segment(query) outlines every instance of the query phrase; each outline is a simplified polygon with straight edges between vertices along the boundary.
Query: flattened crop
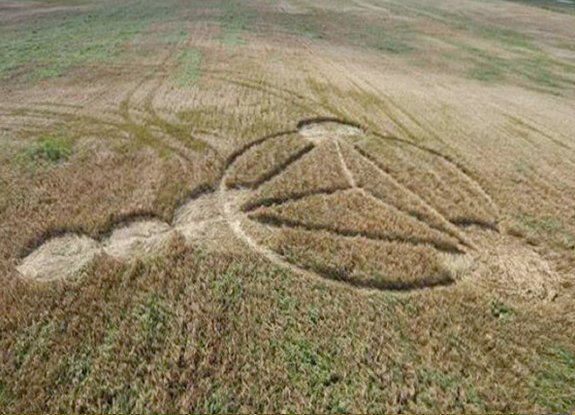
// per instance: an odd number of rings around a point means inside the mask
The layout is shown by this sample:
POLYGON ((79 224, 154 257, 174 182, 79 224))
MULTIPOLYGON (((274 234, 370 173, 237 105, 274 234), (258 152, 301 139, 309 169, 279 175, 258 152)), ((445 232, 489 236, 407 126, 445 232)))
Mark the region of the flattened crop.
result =
POLYGON ((391 290, 408 290, 455 283, 459 270, 453 268, 453 264, 473 262, 477 259, 491 264, 494 260, 483 252, 488 238, 479 239, 466 231, 471 226, 480 233, 498 231, 498 209, 479 183, 452 159, 434 150, 390 136, 381 136, 353 123, 326 118, 299 121, 296 129, 259 138, 229 156, 217 192, 185 201, 169 224, 148 216, 145 220, 119 224, 100 238, 93 239, 80 232, 48 232, 49 238, 22 260, 19 269, 23 275, 40 281, 69 275, 101 252, 124 260, 158 252, 177 231, 189 241, 232 241, 232 250, 244 245, 278 265, 307 276, 328 278, 357 287, 391 290))

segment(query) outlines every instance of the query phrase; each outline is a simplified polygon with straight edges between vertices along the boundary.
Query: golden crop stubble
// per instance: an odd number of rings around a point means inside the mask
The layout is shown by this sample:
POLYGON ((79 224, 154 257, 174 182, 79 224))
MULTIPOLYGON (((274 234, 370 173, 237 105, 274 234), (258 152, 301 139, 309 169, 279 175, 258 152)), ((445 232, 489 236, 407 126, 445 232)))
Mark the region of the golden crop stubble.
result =
POLYGON ((329 192, 349 188, 348 181, 339 164, 337 148, 335 142, 325 142, 306 154, 296 163, 289 165, 285 171, 262 185, 244 206, 244 210, 251 210, 259 206, 271 204, 311 194, 325 191, 329 192))
POLYGON ((326 231, 314 231, 286 228, 271 232, 257 223, 254 227, 258 233, 258 238, 264 239, 271 249, 283 256, 290 262, 316 273, 326 278, 346 282, 357 287, 402 290, 437 285, 448 284, 452 282, 451 276, 440 264, 438 252, 430 246, 415 246, 409 243, 375 241, 360 237, 341 237, 326 231))
POLYGON ((373 156, 373 158, 379 160, 389 174, 411 191, 419 195, 451 222, 457 224, 476 224, 493 227, 497 220, 497 215, 490 202, 465 173, 442 157, 409 145, 401 143, 383 143, 376 139, 372 139, 362 146, 362 151, 373 156))
POLYGON ((439 212, 429 205, 417 194, 404 187, 401 183, 369 161, 348 145, 340 145, 342 154, 350 171, 354 176, 358 186, 364 189, 383 202, 395 207, 400 211, 417 218, 430 226, 431 228, 443 231, 456 238, 461 242, 465 242, 465 238, 457 228, 446 220, 439 212))
POLYGON ((229 188, 240 187, 254 187, 271 175, 275 172, 277 168, 289 163, 292 158, 297 157, 311 149, 311 144, 306 140, 302 138, 299 134, 294 133, 287 136, 267 141, 262 144, 251 149, 239 159, 237 161, 229 175, 226 183, 229 188), (281 139, 281 145, 277 142, 281 139))
POLYGON ((250 218, 266 223, 284 224, 307 229, 321 229, 348 236, 353 235, 362 236, 370 239, 388 241, 393 240, 409 242, 418 245, 424 244, 433 246, 441 250, 452 251, 458 251, 457 240, 441 232, 430 227, 410 216, 399 212, 393 207, 379 201, 360 189, 354 189, 329 195, 315 195, 301 200, 289 202, 278 206, 263 207, 252 213, 250 218))

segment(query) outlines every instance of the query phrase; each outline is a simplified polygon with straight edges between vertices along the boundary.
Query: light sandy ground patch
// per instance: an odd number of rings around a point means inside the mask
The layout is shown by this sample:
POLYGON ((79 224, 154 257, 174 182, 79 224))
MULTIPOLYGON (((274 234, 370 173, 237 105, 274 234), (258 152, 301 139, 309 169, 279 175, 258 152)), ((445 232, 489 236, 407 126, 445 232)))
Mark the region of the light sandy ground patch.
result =
POLYGON ((99 253, 105 253, 115 258, 123 260, 131 260, 136 258, 153 256, 162 250, 177 231, 181 233, 188 242, 202 241, 222 249, 226 245, 221 243, 225 238, 225 227, 217 203, 217 199, 213 193, 186 202, 175 214, 173 226, 159 220, 144 220, 121 225, 112 231, 111 235, 100 242, 86 236, 68 235, 51 239, 24 259, 17 268, 21 275, 30 279, 45 281, 68 277, 81 268, 99 253))
POLYGON ((65 277, 81 268, 85 265, 97 254, 102 251, 99 243, 93 239, 85 236, 70 235, 66 235, 48 241, 26 258, 17 268, 20 273, 28 278, 40 281, 48 281, 65 277))
POLYGON ((496 287, 503 291, 531 299, 552 300, 560 293, 560 285, 563 280, 562 276, 556 272, 549 262, 531 247, 521 240, 500 234, 490 233, 479 238, 475 238, 479 251, 478 259, 482 264, 476 283, 496 287))
POLYGON ((361 134, 362 130, 352 125, 348 125, 338 122, 322 122, 320 123, 310 123, 312 124, 302 126, 299 130, 300 134, 309 141, 317 145, 327 140, 341 138, 341 139, 350 138, 361 134))
POLYGON ((119 258, 128 258, 140 255, 148 255, 160 249, 168 240, 172 229, 168 224, 158 221, 143 221, 141 222, 135 222, 124 227, 114 230, 111 236, 104 244, 104 249, 107 254, 119 258))

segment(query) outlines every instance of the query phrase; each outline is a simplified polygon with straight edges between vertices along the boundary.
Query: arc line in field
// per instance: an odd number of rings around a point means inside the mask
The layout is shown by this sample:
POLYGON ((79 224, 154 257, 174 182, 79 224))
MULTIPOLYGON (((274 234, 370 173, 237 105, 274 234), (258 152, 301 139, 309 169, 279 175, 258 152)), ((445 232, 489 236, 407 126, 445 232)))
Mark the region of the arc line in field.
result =
POLYGON ((258 84, 254 81, 236 78, 229 78, 224 76, 218 75, 216 71, 206 73, 208 76, 218 81, 233 84, 245 88, 265 93, 280 99, 285 102, 295 106, 302 110, 314 113, 314 108, 321 107, 325 109, 323 105, 310 97, 306 97, 289 90, 272 86, 264 82, 258 84), (307 101, 308 103, 297 102, 298 100, 303 101, 307 101))
POLYGON ((222 173, 222 177, 224 176, 228 169, 237 159, 243 155, 252 148, 262 144, 270 140, 297 133, 297 130, 288 130, 282 132, 270 134, 263 137, 257 139, 246 144, 239 149, 231 153, 226 159, 224 167, 224 172, 222 173))
MULTIPOLYGON (((221 212, 221 219, 226 223, 233 234, 250 248, 275 264, 299 274, 327 276, 322 272, 311 268, 304 264, 295 264, 289 261, 279 253, 257 242, 242 226, 242 221, 251 220, 273 228, 283 227, 315 232, 324 231, 343 238, 361 238, 382 242, 398 242, 410 244, 430 246, 440 251, 456 254, 465 253, 456 244, 431 237, 420 237, 391 232, 352 229, 285 219, 278 215, 257 212, 249 214, 259 207, 279 205, 317 195, 330 195, 355 189, 363 195, 370 198, 395 210, 397 214, 408 215, 404 211, 376 197, 369 191, 359 186, 349 167, 342 151, 342 146, 348 145, 358 156, 409 196, 426 206, 433 214, 445 219, 442 215, 419 196, 400 183, 360 149, 341 137, 328 137, 336 147, 337 161, 347 182, 339 186, 319 188, 251 201, 240 206, 232 205, 231 191, 228 182, 232 165, 249 150, 270 140, 280 140, 288 135, 300 132, 302 128, 317 123, 338 123, 356 127, 366 132, 362 127, 335 119, 322 117, 298 121, 297 129, 268 135, 252 141, 229 155, 225 161, 219 179, 219 184, 202 188, 198 194, 202 194, 206 191, 217 191, 215 208, 221 212)), ((291 151, 285 161, 274 166, 267 172, 259 177, 256 186, 252 190, 280 175, 288 168, 317 147, 312 142, 299 150, 291 151)), ((98 233, 95 240, 101 243, 116 230, 137 219, 130 216, 125 218, 118 217, 98 233)), ((80 226, 78 229, 64 229, 60 232, 48 230, 35 241, 36 248, 49 239, 70 233, 89 236, 80 226)), ((408 289, 428 287, 431 283, 418 283, 414 286, 394 288, 392 283, 366 282, 365 288, 381 288, 381 284, 389 287, 385 289, 408 289)), ((472 246, 458 232, 451 229, 438 229, 421 218, 415 217, 424 225, 449 234, 465 245, 472 246)), ((360 286, 365 283, 355 281, 353 276, 342 279, 351 284, 360 286)), ((175 216, 170 223, 163 223, 169 230, 175 229, 175 216)), ((28 245, 28 254, 35 248, 28 245)), ((146 212, 137 214, 150 215, 146 212)), ((151 94, 158 90, 155 87, 151 94)))
POLYGON ((240 218, 234 218, 233 214, 229 201, 226 197, 227 190, 225 186, 225 173, 219 187, 219 202, 223 218, 234 235, 248 246, 255 252, 265 258, 271 263, 283 269, 287 269, 297 275, 313 278, 321 277, 331 282, 336 284, 344 282, 359 289, 374 290, 407 291, 451 285, 455 281, 448 275, 437 281, 408 283, 391 281, 387 282, 383 281, 364 281, 351 278, 349 276, 323 269, 315 269, 311 266, 292 263, 274 251, 259 244, 243 230, 240 218))
POLYGON ((238 218, 234 218, 228 198, 226 198, 226 194, 227 190, 225 184, 226 175, 225 174, 220 183, 219 190, 219 202, 223 218, 232 232, 237 238, 245 243, 255 252, 261 255, 272 263, 282 268, 286 268, 295 273, 296 274, 305 274, 304 270, 297 266, 288 262, 276 253, 269 249, 259 244, 255 241, 242 229, 240 219, 238 218))
MULTIPOLYGON (((438 151, 419 144, 417 143, 402 139, 398 137, 388 135, 384 135, 376 132, 371 133, 382 140, 387 140, 394 141, 410 145, 415 147, 422 151, 427 152, 441 158, 445 161, 450 164, 460 172, 468 183, 473 187, 487 200, 494 212, 497 218, 500 216, 499 209, 489 194, 471 175, 468 169, 450 157, 438 151)), ((368 157, 364 155, 364 157, 368 157)))

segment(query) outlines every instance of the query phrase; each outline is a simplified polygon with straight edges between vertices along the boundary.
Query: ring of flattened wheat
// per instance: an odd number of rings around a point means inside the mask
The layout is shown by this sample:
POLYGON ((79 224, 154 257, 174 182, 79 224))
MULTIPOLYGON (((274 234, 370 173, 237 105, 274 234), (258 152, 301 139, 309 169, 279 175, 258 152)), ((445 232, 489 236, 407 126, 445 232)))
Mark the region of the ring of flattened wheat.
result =
MULTIPOLYGON (((298 273, 318 274, 301 263, 292 262, 279 253, 258 242, 244 226, 245 221, 254 218, 248 213, 262 206, 277 206, 312 196, 323 195, 329 196, 337 191, 347 191, 352 190, 377 203, 386 204, 367 188, 358 184, 353 174, 348 167, 342 152, 343 145, 365 164, 396 183, 408 197, 419 202, 432 214, 443 217, 438 211, 421 197, 394 179, 373 159, 347 140, 346 136, 366 134, 367 130, 354 123, 328 118, 318 118, 299 122, 296 130, 275 134, 256 140, 232 155, 229 159, 218 189, 222 214, 234 234, 252 249, 274 263, 298 273), (300 162, 303 157, 313 157, 312 151, 326 141, 333 143, 337 151, 337 160, 348 185, 342 188, 313 188, 306 192, 284 195, 276 200, 257 200, 250 203, 237 203, 237 193, 253 194, 262 186, 272 184, 292 166, 300 162), (264 172, 260 178, 246 188, 239 190, 228 183, 230 174, 240 159, 249 151, 274 140, 277 145, 281 145, 282 138, 295 133, 306 136, 310 143, 303 151, 296 151, 281 164, 272 168, 270 172, 264 172), (336 127, 330 131, 326 126, 336 127)), ((394 241, 418 245, 425 245, 454 254, 463 254, 471 245, 464 235, 458 232, 457 227, 467 225, 462 222, 457 225, 446 220, 449 225, 441 231, 458 240, 456 244, 448 244, 407 235, 381 233, 350 228, 346 229, 332 229, 328 226, 315 224, 307 225, 294 221, 284 220, 275 222, 276 227, 285 227, 302 228, 309 231, 331 231, 335 237, 356 237, 382 241, 394 241)), ((439 158, 452 165, 464 178, 482 191, 479 185, 472 180, 455 162, 435 151, 394 137, 379 136, 385 140, 399 142, 439 158)), ((370 288, 388 288, 407 289, 424 287, 425 283, 416 286, 392 284, 380 284, 373 281, 368 281, 358 285, 370 288)), ((453 279, 449 277, 440 281, 435 281, 432 285, 451 283, 453 279)), ((354 284, 344 276, 338 279, 354 284)), ((320 164, 324 160, 316 160, 320 164)), ((487 200, 491 201, 489 197, 485 194, 487 200)), ((416 219, 425 222, 420 217, 416 219)))

